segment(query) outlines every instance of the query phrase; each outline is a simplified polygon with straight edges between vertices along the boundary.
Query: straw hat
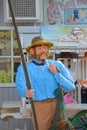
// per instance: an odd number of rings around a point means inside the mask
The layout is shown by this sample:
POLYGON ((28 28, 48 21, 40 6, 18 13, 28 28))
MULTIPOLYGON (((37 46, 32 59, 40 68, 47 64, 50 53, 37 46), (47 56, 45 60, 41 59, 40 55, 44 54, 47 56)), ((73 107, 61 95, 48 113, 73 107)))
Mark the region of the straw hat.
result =
POLYGON ((33 38, 30 46, 29 45, 26 49, 27 52, 30 52, 30 49, 36 46, 41 45, 47 45, 49 48, 53 46, 53 43, 51 43, 47 41, 41 36, 36 36, 38 37, 33 38))

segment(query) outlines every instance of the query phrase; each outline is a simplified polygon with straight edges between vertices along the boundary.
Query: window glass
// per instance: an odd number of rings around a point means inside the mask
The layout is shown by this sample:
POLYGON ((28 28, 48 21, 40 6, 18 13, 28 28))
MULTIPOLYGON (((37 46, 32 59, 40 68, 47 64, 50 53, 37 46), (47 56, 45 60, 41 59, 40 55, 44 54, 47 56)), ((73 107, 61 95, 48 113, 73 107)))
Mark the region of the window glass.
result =
POLYGON ((18 43, 15 32, 13 32, 13 40, 14 38, 13 45, 13 82, 15 82, 16 75, 17 69, 21 62, 21 57, 20 56, 18 43))
POLYGON ((19 58, 14 58, 14 83, 15 81, 17 69, 21 62, 21 59, 19 58))
POLYGON ((2 58, 4 59, 0 59, 0 83, 11 83, 11 75, 12 77, 11 72, 11 59, 7 58, 2 58))
POLYGON ((0 31, 0 55, 4 56, 8 56, 11 55, 11 35, 10 31, 5 30, 7 31, 1 30, 0 31))
POLYGON ((14 41, 13 46, 13 52, 14 56, 16 56, 20 55, 19 51, 18 47, 19 49, 18 44, 15 32, 13 32, 13 37, 14 41))

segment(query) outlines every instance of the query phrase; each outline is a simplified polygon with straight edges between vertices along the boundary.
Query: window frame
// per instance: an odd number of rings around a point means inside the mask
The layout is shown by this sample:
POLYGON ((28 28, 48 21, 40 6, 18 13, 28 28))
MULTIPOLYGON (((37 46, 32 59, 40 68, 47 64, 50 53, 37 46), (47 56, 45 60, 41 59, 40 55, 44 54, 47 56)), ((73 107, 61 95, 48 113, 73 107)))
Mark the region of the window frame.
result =
POLYGON ((13 45, 14 43, 14 34, 13 36, 14 32, 14 28, 9 26, 7 27, 0 27, 0 31, 10 31, 11 39, 10 37, 10 41, 11 49, 10 47, 11 51, 11 54, 9 56, 3 55, 5 56, 1 55, 0 54, 0 59, 5 58, 3 59, 7 58, 5 59, 9 58, 11 61, 11 82, 7 83, 0 83, 0 87, 14 87, 15 86, 14 77, 14 58, 21 58, 20 55, 14 55, 14 51, 13 53, 14 49, 13 51, 14 47, 13 45))

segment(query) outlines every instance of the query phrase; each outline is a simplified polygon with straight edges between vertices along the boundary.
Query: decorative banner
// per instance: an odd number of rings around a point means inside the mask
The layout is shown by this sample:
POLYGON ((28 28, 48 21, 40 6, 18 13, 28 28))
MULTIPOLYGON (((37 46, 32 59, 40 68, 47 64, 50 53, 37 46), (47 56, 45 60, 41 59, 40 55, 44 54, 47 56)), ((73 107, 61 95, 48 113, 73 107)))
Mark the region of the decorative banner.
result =
POLYGON ((81 47, 79 48, 83 47, 82 48, 86 47, 87 49, 87 26, 75 26, 71 25, 73 26, 61 25, 62 26, 54 25, 56 26, 47 25, 49 26, 45 26, 41 27, 41 35, 43 36, 49 41, 54 43, 54 46, 58 47, 57 46, 63 47, 62 46, 66 48, 67 46, 70 47, 76 47, 74 48, 78 47, 77 48, 81 47))
POLYGON ((70 24, 70 22, 67 23, 67 16, 70 15, 68 19, 69 22, 71 20, 73 24, 82 24, 87 23, 87 9, 86 11, 87 7, 87 0, 44 0, 44 24, 47 25, 51 25, 66 24, 70 24), (75 9, 75 12, 78 11, 79 15, 80 22, 77 23, 76 21, 75 23, 76 19, 74 19, 75 16, 76 18, 75 14, 73 14, 73 20, 71 17, 70 12, 73 13, 75 9), (69 15, 68 13, 69 10, 69 15), (73 21, 74 20, 74 23, 73 21))

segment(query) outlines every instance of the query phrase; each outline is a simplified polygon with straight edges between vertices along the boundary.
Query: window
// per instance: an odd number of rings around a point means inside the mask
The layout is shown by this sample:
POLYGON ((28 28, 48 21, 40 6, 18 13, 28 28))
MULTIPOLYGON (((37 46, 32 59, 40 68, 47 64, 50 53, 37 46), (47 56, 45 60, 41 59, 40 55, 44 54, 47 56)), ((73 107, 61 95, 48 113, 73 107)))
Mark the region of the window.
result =
POLYGON ((0 30, 0 83, 13 83, 15 82, 15 78, 17 70, 17 68, 21 62, 20 56, 19 54, 18 45, 16 37, 14 30, 0 30))

